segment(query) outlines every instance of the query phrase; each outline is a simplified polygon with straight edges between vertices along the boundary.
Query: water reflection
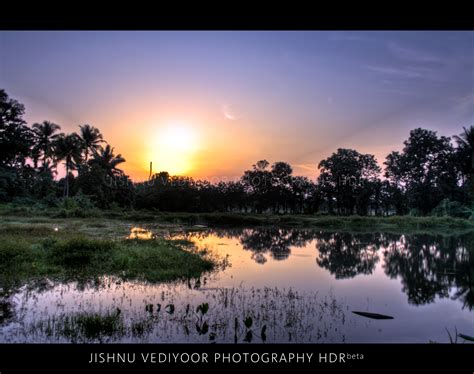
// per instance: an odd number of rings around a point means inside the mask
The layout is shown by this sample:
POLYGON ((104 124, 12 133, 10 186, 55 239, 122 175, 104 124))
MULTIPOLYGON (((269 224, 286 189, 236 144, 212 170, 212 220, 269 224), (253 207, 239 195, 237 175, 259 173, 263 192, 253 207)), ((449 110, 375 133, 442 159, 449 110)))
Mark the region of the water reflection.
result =
POLYGON ((171 287, 163 285, 144 285, 138 282, 117 283, 117 278, 103 277, 100 290, 91 284, 91 288, 77 289, 75 284, 57 284, 54 289, 38 293, 31 293, 22 288, 18 294, 18 321, 0 334, 0 342, 61 342, 84 343, 139 342, 198 342, 202 343, 219 342, 235 343, 268 342, 345 342, 344 326, 352 324, 346 319, 347 305, 330 293, 324 296, 313 293, 301 293, 291 289, 271 288, 215 288, 202 293, 187 290, 178 285, 171 287), (100 301, 92 297, 100 292, 100 301), (112 296, 112 302, 103 302, 112 296))
POLYGON ((266 259, 265 254, 269 254, 274 260, 285 260, 291 255, 291 247, 302 247, 309 241, 313 239, 313 235, 310 231, 275 228, 269 228, 267 229, 245 229, 240 233, 237 234, 239 237, 243 249, 252 251, 254 260, 259 263, 265 263, 266 259))
POLYGON ((131 239, 148 240, 152 239, 156 236, 151 232, 153 231, 139 227, 132 227, 130 231, 130 233, 127 237, 127 239, 131 239))
POLYGON ((459 299, 467 309, 472 310, 474 303, 474 285, 473 281, 474 267, 474 244, 472 235, 442 237, 444 236, 416 235, 407 235, 391 241, 387 246, 384 252, 385 259, 384 264, 385 273, 392 278, 400 277, 403 286, 403 290, 408 296, 408 302, 415 304, 422 304, 434 302, 435 297, 446 298, 450 297, 452 289, 456 288, 453 299, 459 299))
POLYGON ((132 227, 128 239, 149 239, 161 236, 178 240, 184 239, 192 241, 200 248, 209 248, 224 256, 229 255, 231 265, 213 273, 203 274, 200 278, 164 284, 154 284, 117 277, 76 278, 69 282, 38 279, 27 284, 12 283, 4 274, 0 274, 0 342, 32 341, 67 342, 337 342, 345 341, 354 342, 427 342, 432 339, 442 342, 447 340, 445 325, 472 336, 474 297, 474 234, 452 235, 329 232, 306 229, 292 229, 275 227, 223 229, 195 228, 191 230, 167 231, 160 227, 132 227), (353 314, 351 310, 395 316, 392 321, 375 321, 353 314))
POLYGON ((330 271, 330 273, 335 275, 336 279, 351 278, 359 274, 371 274, 374 270, 377 263, 380 259, 378 253, 383 237, 377 234, 362 234, 356 235, 348 233, 325 233, 323 232, 316 235, 318 241, 317 246, 319 253, 317 260, 318 265, 330 271))
POLYGON ((420 305, 434 302, 436 297, 460 300, 465 308, 471 310, 474 306, 474 233, 448 236, 422 234, 364 233, 329 232, 306 229, 261 228, 222 230, 207 230, 199 232, 175 233, 175 235, 199 242, 208 237, 236 239, 243 249, 251 252, 250 258, 260 265, 267 264, 268 258, 278 261, 288 260, 294 251, 315 242, 316 262, 318 266, 327 270, 337 279, 350 279, 360 275, 371 275, 380 261, 386 275, 392 279, 401 278, 402 289, 411 304, 420 305))

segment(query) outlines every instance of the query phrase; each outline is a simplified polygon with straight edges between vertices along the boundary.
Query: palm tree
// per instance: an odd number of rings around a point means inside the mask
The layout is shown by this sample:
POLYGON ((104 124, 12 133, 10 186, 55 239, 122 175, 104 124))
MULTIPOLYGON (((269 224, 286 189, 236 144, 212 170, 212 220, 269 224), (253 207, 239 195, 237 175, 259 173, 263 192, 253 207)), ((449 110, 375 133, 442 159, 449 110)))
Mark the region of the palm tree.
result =
POLYGON ((472 177, 474 170, 474 126, 471 126, 468 128, 463 127, 463 133, 458 136, 454 136, 458 146, 458 156, 462 166, 463 177, 467 177, 469 181, 472 177))
POLYGON ((458 136, 454 136, 458 144, 457 145, 474 147, 474 126, 470 126, 467 130, 464 126, 463 129, 463 133, 458 136))
POLYGON ((77 164, 81 163, 82 159, 82 145, 79 136, 75 133, 67 135, 61 134, 57 139, 54 146, 55 154, 57 161, 64 161, 66 167, 65 190, 65 196, 68 197, 69 195, 69 175, 70 171, 75 169, 77 164))
POLYGON ((109 176, 114 176, 123 172, 116 166, 126 161, 120 154, 114 156, 114 148, 107 144, 105 148, 101 148, 94 156, 89 162, 92 165, 97 165, 101 167, 106 171, 109 176))
POLYGON ((60 130, 60 126, 49 121, 44 121, 41 123, 36 123, 32 125, 33 132, 34 138, 34 145, 32 150, 33 154, 33 158, 35 167, 37 167, 37 164, 40 157, 42 157, 42 162, 43 166, 46 165, 48 160, 53 158, 54 154, 53 146, 54 142, 59 136, 56 132, 60 130))
POLYGON ((89 152, 90 150, 94 155, 100 147, 100 144, 104 142, 103 137, 98 128, 96 128, 87 124, 81 126, 79 126, 80 130, 80 138, 84 152, 84 161, 87 162, 89 157, 89 152))

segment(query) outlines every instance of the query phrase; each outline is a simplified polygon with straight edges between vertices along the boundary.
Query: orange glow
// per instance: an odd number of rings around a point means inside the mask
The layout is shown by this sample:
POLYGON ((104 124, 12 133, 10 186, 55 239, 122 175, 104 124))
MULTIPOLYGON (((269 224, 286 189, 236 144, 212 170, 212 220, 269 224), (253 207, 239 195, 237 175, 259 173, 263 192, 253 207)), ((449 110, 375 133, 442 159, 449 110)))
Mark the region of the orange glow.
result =
POLYGON ((157 170, 163 170, 167 171, 172 175, 182 175, 191 171, 193 167, 193 160, 195 153, 199 148, 198 137, 195 131, 189 126, 178 124, 172 124, 158 131, 157 137, 151 140, 149 148, 149 160, 153 162, 157 170))
POLYGON ((154 236, 152 232, 143 228, 137 227, 132 227, 130 231, 130 233, 127 237, 127 239, 132 239, 149 240, 154 238, 154 236))

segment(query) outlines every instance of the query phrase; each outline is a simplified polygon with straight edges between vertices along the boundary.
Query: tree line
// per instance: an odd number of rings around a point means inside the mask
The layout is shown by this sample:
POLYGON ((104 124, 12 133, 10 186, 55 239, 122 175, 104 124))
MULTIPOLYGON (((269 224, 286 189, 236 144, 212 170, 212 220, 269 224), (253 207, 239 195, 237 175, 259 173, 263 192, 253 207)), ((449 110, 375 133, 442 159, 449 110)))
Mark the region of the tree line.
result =
POLYGON ((474 184, 473 177, 474 127, 464 128, 461 134, 450 137, 438 136, 435 131, 419 128, 412 130, 401 151, 392 152, 386 157, 383 171, 372 154, 361 154, 355 150, 340 148, 318 164, 319 176, 313 180, 306 177, 293 175, 292 165, 282 161, 271 164, 266 160, 257 161, 239 180, 213 183, 182 176, 173 176, 164 171, 153 175, 147 182, 134 183, 119 167, 125 160, 104 138, 98 129, 87 124, 78 126, 78 132, 63 134, 59 125, 46 121, 29 126, 24 119, 25 106, 10 97, 4 90, 0 90, 0 202, 33 202, 53 206, 64 204, 74 198, 83 207, 111 208, 117 207, 171 211, 205 212, 290 213, 312 214, 321 213, 344 215, 377 215, 408 214, 419 215, 438 214, 470 218, 472 214, 474 184), (63 165, 67 175, 57 181, 58 165, 63 165))

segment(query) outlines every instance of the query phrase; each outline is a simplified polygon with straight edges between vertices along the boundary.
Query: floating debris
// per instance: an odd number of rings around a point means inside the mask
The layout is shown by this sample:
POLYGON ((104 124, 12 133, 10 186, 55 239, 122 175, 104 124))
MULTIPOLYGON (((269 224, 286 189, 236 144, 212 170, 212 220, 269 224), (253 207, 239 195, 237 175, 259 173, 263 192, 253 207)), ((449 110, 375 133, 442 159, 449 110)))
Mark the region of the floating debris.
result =
POLYGON ((458 336, 459 337, 465 340, 469 341, 474 342, 474 337, 459 333, 458 336))
POLYGON ((394 317, 386 315, 374 313, 365 312, 357 311, 352 311, 352 313, 368 318, 377 319, 394 319, 394 317))

